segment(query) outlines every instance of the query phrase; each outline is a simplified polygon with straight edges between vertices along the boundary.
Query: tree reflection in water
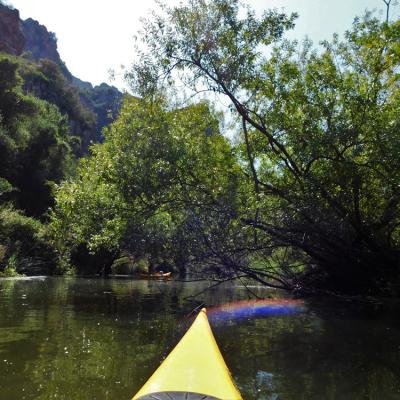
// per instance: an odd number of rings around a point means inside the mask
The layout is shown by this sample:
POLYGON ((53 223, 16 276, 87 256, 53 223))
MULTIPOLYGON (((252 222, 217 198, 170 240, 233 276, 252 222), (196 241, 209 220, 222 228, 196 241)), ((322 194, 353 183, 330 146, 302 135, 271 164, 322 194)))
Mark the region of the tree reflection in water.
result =
MULTIPOLYGON (((53 399, 85 400, 128 399, 137 391, 185 332, 191 321, 187 316, 196 304, 203 303, 208 307, 216 339, 244 398, 250 399, 398 399, 400 395, 399 363, 400 359, 400 328, 396 310, 336 304, 268 300, 263 304, 264 312, 242 313, 240 319, 225 313, 223 318, 219 318, 215 307, 231 303, 248 300, 248 292, 242 287, 227 284, 205 292, 193 303, 186 298, 199 291, 207 284, 137 280, 58 278, 46 278, 33 280, 0 280, 0 398, 9 400, 32 399, 48 400, 53 399), (279 313, 270 311, 280 303, 294 312, 279 313)), ((255 289, 258 295, 267 297, 276 293, 262 288, 255 289)))

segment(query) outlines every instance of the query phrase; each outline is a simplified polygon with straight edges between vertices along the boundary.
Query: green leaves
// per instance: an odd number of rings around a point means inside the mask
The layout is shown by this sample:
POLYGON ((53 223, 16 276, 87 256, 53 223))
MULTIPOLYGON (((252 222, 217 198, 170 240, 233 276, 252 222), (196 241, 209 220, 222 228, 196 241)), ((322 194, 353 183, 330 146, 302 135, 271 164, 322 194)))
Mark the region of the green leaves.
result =
POLYGON ((134 257, 148 259, 152 267, 167 259, 181 265, 202 257, 223 263, 230 272, 243 272, 262 281, 293 288, 316 287, 353 292, 388 289, 392 280, 398 280, 400 200, 399 84, 398 61, 399 23, 383 24, 369 14, 363 19, 357 19, 343 41, 336 36, 316 51, 308 40, 301 45, 284 39, 285 31, 292 28, 295 17, 268 10, 259 19, 251 9, 242 10, 238 1, 220 0, 216 1, 192 0, 177 7, 163 7, 164 16, 154 16, 146 23, 141 40, 148 48, 138 51, 138 61, 128 76, 134 90, 142 99, 127 98, 117 121, 106 131, 104 144, 92 147, 92 156, 81 162, 77 178, 59 187, 53 221, 57 234, 73 247, 83 242, 94 252, 104 248, 114 251, 125 250, 134 257), (212 91, 229 99, 240 138, 234 147, 220 134, 218 116, 209 103, 201 102, 178 108, 168 96, 168 87, 178 81, 193 91, 212 91), (291 255, 279 265, 270 259, 282 253, 291 255))
POLYGON ((219 132, 219 123, 216 115, 205 102, 178 109, 170 109, 163 99, 140 100, 127 97, 119 117, 105 132, 105 143, 92 147, 92 156, 81 161, 77 178, 60 186, 57 191, 52 226, 58 242, 71 247, 84 243, 95 253, 101 248, 129 250, 137 258, 150 253, 153 260, 161 258, 173 259, 176 252, 182 250, 173 247, 176 237, 189 212, 210 207, 219 207, 230 201, 230 189, 234 183, 233 176, 239 172, 227 141, 219 132))
MULTIPOLYGON (((148 20, 142 37, 148 51, 141 51, 131 76, 144 67, 155 72, 146 85, 161 88, 171 77, 195 92, 206 90, 225 95, 231 103, 230 109, 237 118, 239 130, 243 131, 242 141, 236 150, 248 180, 241 177, 241 188, 248 187, 247 202, 237 210, 239 220, 262 232, 269 246, 297 248, 314 266, 301 271, 304 275, 293 274, 290 279, 344 287, 348 290, 373 286, 377 276, 383 277, 388 286, 398 267, 399 253, 398 228, 400 217, 398 116, 399 112, 398 66, 400 22, 382 23, 370 13, 356 20, 342 42, 336 34, 332 41, 323 43, 321 49, 313 50, 310 41, 305 41, 302 45, 284 40, 284 32, 293 26, 296 15, 287 16, 270 10, 259 19, 251 9, 243 10, 237 1, 218 1, 192 0, 177 7, 164 9, 164 16, 148 20)), ((131 86, 143 93, 134 78, 131 86)))
POLYGON ((2 196, 2 195, 10 192, 14 190, 13 186, 5 179, 0 177, 0 196, 2 196))
POLYGON ((14 187, 2 196, 1 201, 13 201, 16 206, 26 211, 29 215, 40 216, 52 205, 51 186, 54 182, 59 182, 72 167, 73 163, 72 147, 73 139, 69 134, 68 119, 62 115, 56 106, 31 95, 24 94, 22 88, 24 82, 20 75, 21 70, 29 68, 33 69, 37 68, 26 61, 16 57, 1 55, 0 61, 0 178, 9 182, 14 187))

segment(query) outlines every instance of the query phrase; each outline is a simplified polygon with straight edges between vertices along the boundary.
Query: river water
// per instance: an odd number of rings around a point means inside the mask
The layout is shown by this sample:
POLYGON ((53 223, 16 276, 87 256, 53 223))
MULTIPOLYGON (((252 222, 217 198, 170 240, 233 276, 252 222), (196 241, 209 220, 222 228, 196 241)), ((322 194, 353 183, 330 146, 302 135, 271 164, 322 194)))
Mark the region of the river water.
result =
MULTIPOLYGON (((273 313, 266 307, 251 312, 248 303, 236 303, 250 298, 248 290, 242 285, 225 284, 200 294, 194 299, 190 297, 204 289, 206 283, 115 279, 54 278, 0 280, 0 400, 42 399, 97 400, 129 400, 143 384, 184 333, 192 320, 187 314, 203 302, 208 308, 215 337, 243 397, 248 400, 377 399, 400 399, 400 316, 397 307, 364 305, 316 300, 292 307, 275 308, 273 313), (223 312, 215 306, 221 305, 224 311, 233 305, 238 305, 239 312, 223 312)), ((250 289, 262 298, 283 296, 266 288, 253 287, 250 289)))

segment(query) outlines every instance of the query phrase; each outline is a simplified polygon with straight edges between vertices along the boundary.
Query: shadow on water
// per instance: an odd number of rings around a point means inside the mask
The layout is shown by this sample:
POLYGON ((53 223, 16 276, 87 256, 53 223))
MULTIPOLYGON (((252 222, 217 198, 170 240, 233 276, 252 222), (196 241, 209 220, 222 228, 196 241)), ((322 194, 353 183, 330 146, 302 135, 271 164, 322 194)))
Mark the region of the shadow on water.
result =
MULTIPOLYGON (((247 400, 292 399, 400 399, 400 324, 397 309, 323 302, 296 303, 291 300, 268 300, 250 305, 246 288, 232 285, 220 286, 204 293, 197 299, 197 303, 188 301, 188 297, 200 291, 207 284, 166 281, 62 278, 43 278, 34 280, 0 280, 0 400, 41 399, 103 400, 130 399, 141 386, 185 332, 191 321, 187 316, 197 304, 204 303, 208 308, 215 335, 226 360, 243 395, 247 400), (234 313, 232 307, 236 304, 241 311, 234 313)), ((273 293, 263 288, 253 288, 261 297, 273 293)))

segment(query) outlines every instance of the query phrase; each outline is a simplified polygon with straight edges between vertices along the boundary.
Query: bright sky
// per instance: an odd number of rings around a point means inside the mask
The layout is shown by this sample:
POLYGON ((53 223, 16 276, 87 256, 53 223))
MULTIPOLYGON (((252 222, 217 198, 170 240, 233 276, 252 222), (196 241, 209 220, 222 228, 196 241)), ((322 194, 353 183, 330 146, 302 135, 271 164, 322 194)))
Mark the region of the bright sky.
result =
MULTIPOLYGON (((55 32, 58 39, 58 49, 61 57, 71 72, 80 79, 96 84, 109 81, 109 69, 119 70, 121 65, 129 66, 133 60, 133 36, 140 28, 140 18, 148 15, 149 10, 156 7, 154 0, 10 0, 11 5, 20 10, 21 18, 25 19, 30 17, 37 20, 51 31, 55 32)), ((287 13, 297 11, 300 15, 295 31, 289 36, 300 39, 307 35, 316 42, 323 39, 329 39, 334 32, 342 33, 351 26, 353 19, 356 15, 362 15, 366 9, 374 9, 383 10, 384 6, 383 0, 246 0, 249 4, 258 11, 268 8, 284 9, 287 13)), ((393 6, 392 11, 392 17, 398 17, 400 10, 400 6, 393 6)), ((118 80, 112 84, 122 88, 123 83, 118 80)), ((167 3, 177 4, 179 0, 167 0, 167 3)))

